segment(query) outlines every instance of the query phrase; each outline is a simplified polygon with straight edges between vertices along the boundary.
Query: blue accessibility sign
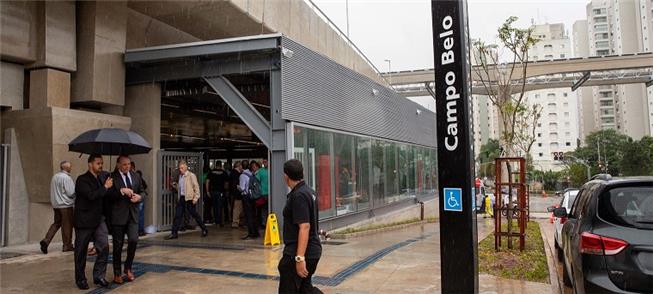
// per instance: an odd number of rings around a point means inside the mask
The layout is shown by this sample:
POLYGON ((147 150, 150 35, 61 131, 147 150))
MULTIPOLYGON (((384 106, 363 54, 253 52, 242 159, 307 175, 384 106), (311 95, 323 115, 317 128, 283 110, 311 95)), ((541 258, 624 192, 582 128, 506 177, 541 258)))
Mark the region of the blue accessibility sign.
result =
POLYGON ((462 188, 443 188, 444 200, 444 211, 451 211, 462 212, 462 188))

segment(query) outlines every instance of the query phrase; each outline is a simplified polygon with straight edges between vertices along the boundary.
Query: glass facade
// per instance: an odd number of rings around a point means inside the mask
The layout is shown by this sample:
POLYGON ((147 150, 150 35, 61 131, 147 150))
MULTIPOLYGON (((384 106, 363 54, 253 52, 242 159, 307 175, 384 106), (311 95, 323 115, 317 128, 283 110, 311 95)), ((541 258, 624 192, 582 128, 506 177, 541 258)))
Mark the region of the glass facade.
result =
POLYGON ((436 152, 434 148, 430 148, 380 139, 320 130, 295 125, 293 132, 294 142, 293 157, 302 161, 305 171, 305 179, 308 185, 316 191, 321 219, 366 210, 374 207, 378 207, 415 196, 434 195, 437 187, 436 164, 436 152))

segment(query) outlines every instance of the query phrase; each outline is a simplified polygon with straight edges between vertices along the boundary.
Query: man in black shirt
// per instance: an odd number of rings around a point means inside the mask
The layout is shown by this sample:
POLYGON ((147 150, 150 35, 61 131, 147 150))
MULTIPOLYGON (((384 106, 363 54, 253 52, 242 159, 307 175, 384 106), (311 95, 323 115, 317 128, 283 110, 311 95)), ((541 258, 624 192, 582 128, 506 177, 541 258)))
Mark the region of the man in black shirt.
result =
POLYGON ((279 293, 323 293, 312 285, 311 279, 316 270, 321 255, 322 249, 318 233, 318 208, 315 193, 303 180, 303 167, 300 161, 293 159, 284 163, 284 178, 291 191, 287 196, 287 200, 283 212, 284 221, 283 228, 283 239, 285 245, 282 258, 279 263, 278 268, 280 275, 279 293))
POLYGON ((223 170, 221 161, 217 161, 213 170, 209 174, 206 181, 207 193, 211 197, 212 201, 214 216, 214 223, 222 228, 224 225, 224 219, 230 220, 228 212, 229 203, 226 201, 226 197, 225 189, 228 185, 229 177, 227 173, 223 170))

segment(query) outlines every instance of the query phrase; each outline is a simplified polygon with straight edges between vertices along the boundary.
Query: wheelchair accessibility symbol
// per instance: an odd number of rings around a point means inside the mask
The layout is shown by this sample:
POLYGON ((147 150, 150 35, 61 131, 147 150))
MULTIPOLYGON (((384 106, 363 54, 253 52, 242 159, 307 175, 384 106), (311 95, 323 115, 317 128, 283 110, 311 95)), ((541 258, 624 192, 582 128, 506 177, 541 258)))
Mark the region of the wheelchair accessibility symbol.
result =
POLYGON ((462 212, 462 189, 458 188, 444 188, 443 193, 445 198, 444 205, 444 211, 453 211, 462 212))

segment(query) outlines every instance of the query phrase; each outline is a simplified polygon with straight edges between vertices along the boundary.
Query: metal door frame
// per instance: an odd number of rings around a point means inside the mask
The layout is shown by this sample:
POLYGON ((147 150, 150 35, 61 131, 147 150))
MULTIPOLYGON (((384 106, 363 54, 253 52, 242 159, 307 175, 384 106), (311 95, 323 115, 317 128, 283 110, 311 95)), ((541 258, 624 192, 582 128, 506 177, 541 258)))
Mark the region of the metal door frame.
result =
POLYGON ((0 144, 0 247, 6 246, 6 235, 7 215, 8 189, 8 177, 9 146, 11 145, 5 144, 0 144))
MULTIPOLYGON (((155 212, 157 216, 157 231, 166 231, 171 229, 174 218, 175 210, 179 197, 172 186, 172 183, 178 175, 177 167, 180 160, 185 160, 188 165, 188 170, 194 173, 197 177, 200 188, 200 193, 203 198, 204 190, 203 188, 204 182, 202 175, 204 167, 203 152, 181 152, 161 150, 158 153, 158 160, 159 164, 158 177, 160 181, 158 189, 160 202, 155 212)), ((196 211, 203 217, 203 202, 201 198, 197 204, 196 211)))

